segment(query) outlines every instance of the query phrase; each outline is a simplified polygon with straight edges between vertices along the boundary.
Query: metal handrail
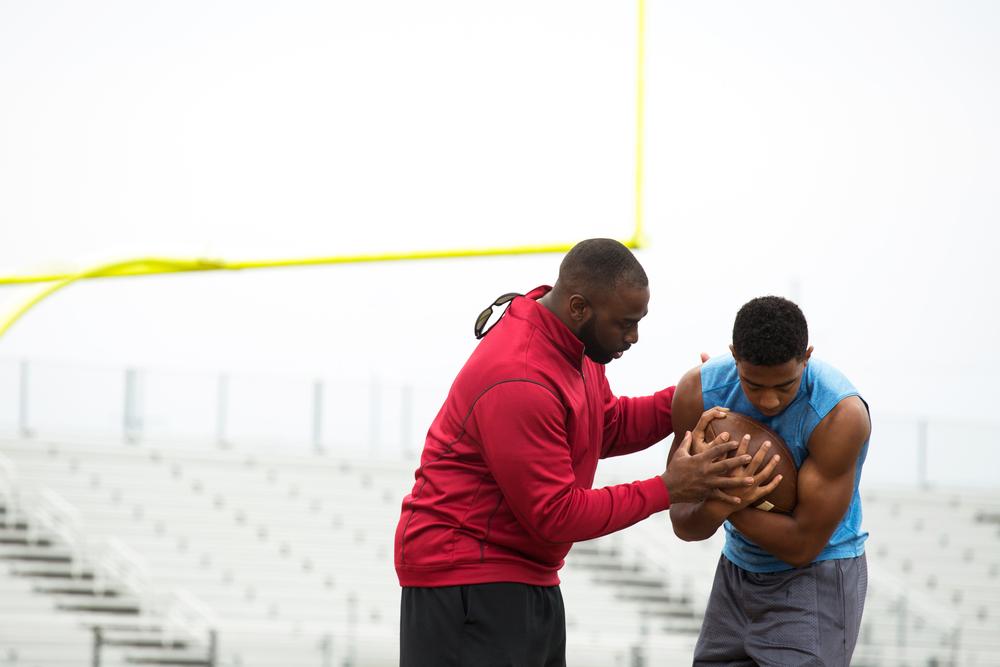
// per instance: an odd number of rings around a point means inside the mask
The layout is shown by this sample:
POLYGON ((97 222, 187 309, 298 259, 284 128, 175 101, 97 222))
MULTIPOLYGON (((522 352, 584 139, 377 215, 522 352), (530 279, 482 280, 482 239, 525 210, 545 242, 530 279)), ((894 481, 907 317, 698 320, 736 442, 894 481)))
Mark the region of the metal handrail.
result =
POLYGON ((4 502, 5 514, 4 525, 9 526, 16 523, 16 517, 19 511, 19 498, 16 465, 8 458, 0 452, 0 497, 2 497, 4 502))
POLYGON ((163 633, 163 644, 173 643, 181 639, 199 641, 209 636, 210 650, 214 651, 214 643, 215 632, 218 625, 218 620, 213 610, 188 590, 184 589, 175 589, 168 594, 168 601, 164 612, 163 633))
POLYGON ((148 599, 150 595, 150 579, 149 570, 145 560, 135 551, 117 537, 111 537, 105 543, 103 552, 97 562, 95 569, 95 591, 109 591, 111 580, 122 585, 142 600, 148 599))
POLYGON ((81 521, 79 513, 75 506, 50 488, 44 487, 37 492, 38 502, 27 508, 25 512, 30 518, 28 529, 28 541, 37 543, 40 538, 40 528, 44 528, 62 540, 71 551, 71 571, 76 578, 83 574, 83 566, 87 555, 85 542, 81 528, 81 521))
MULTIPOLYGON (((959 652, 961 648, 961 622, 953 615, 942 612, 939 606, 918 591, 914 590, 913 586, 890 572, 878 569, 875 576, 869 576, 869 587, 889 594, 897 602, 900 622, 905 625, 912 623, 912 619, 919 618, 923 620, 927 628, 932 628, 939 633, 940 645, 951 649, 952 654, 950 664, 956 666, 959 652)), ((909 644, 912 640, 900 641, 899 649, 909 644)))

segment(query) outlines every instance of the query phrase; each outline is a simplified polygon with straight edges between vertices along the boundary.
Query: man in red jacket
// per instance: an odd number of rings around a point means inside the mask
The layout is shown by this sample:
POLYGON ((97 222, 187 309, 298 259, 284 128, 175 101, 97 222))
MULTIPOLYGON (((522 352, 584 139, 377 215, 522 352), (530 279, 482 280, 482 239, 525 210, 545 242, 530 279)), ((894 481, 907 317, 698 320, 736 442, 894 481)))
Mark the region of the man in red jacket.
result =
MULTIPOLYGON (((673 386, 642 398, 617 397, 611 392, 603 367, 638 341, 638 322, 647 314, 649 284, 642 266, 624 245, 609 239, 592 239, 577 244, 562 261, 557 282, 512 299, 508 309, 466 362, 429 430, 411 493, 404 498, 395 538, 395 564, 401 587, 401 667, 565 666, 565 617, 557 573, 572 544, 621 530, 677 502, 697 502, 711 495, 741 504, 755 501, 766 467, 754 483, 747 455, 716 461, 738 444, 718 441, 702 454, 690 455, 690 432, 665 473, 629 484, 592 489, 598 459, 642 450, 670 435, 673 386)), ((699 438, 713 413, 710 409, 694 433, 699 438)), ((488 315, 488 309, 476 324, 478 337, 488 315)))

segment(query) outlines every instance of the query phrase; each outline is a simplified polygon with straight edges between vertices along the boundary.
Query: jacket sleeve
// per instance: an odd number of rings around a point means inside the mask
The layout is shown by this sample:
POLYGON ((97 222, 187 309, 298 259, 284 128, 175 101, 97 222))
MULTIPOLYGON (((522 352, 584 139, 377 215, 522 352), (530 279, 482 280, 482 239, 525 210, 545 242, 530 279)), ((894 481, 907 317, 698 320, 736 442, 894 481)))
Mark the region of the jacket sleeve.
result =
POLYGON ((620 530, 669 507, 669 498, 665 485, 658 476, 647 480, 595 489, 583 488, 577 485, 566 430, 566 408, 547 388, 529 381, 514 381, 495 386, 479 399, 472 416, 472 426, 480 443, 485 460, 508 505, 521 524, 534 538, 551 543, 565 543, 591 539, 620 530))
POLYGON ((649 396, 633 398, 627 397, 618 397, 613 394, 606 378, 602 373, 604 412, 604 429, 601 458, 605 458, 627 454, 645 449, 667 437, 673 431, 671 409, 675 387, 668 387, 649 396))

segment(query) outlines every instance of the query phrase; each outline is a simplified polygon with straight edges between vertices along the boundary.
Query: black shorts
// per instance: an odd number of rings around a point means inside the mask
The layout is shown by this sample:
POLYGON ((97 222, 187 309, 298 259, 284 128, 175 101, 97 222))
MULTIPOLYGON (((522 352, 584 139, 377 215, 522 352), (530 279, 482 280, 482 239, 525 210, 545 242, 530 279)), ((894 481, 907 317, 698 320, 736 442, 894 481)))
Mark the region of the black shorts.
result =
POLYGON ((565 667, 566 632, 563 600, 558 586, 544 587, 515 583, 489 583, 446 587, 403 587, 401 596, 400 633, 400 667, 565 667))

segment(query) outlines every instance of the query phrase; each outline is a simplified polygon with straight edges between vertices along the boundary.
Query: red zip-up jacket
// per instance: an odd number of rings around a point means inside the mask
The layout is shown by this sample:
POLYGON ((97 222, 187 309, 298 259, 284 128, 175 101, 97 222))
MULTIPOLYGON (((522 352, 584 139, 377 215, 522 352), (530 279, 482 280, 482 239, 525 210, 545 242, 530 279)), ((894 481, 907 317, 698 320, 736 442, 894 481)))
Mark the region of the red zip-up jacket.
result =
POLYGON ((660 477, 592 490, 598 459, 642 450, 670 435, 673 387, 639 399, 613 396, 602 366, 583 356, 584 345, 552 312, 536 301, 551 289, 545 285, 514 301, 466 362, 428 432, 412 492, 404 498, 395 537, 395 564, 401 586, 444 586, 496 582, 515 582, 544 586, 559 584, 558 571, 573 543, 615 532, 669 507, 668 491, 660 477))

